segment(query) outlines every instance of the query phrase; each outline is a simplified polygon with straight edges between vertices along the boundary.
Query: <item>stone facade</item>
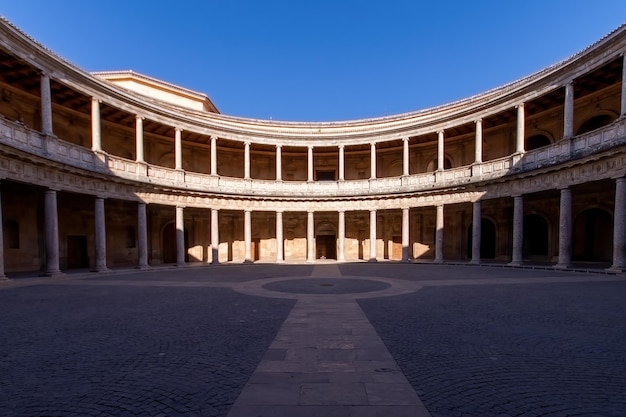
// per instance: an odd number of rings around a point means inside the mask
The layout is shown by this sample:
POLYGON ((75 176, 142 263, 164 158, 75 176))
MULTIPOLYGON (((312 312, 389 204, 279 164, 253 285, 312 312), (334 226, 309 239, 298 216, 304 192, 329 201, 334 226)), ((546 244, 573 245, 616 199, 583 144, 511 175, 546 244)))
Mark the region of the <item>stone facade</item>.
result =
POLYGON ((448 105, 402 115, 335 123, 301 123, 253 120, 221 115, 206 96, 130 72, 141 88, 128 87, 129 73, 86 73, 53 54, 5 21, 0 21, 0 162, 3 272, 38 271, 55 276, 65 270, 87 268, 102 272, 110 267, 168 264, 239 262, 313 262, 320 258, 342 261, 376 260, 530 264, 555 265, 566 269, 579 263, 619 271, 626 269, 625 239, 626 111, 626 27, 622 27, 575 56, 521 80, 448 105))

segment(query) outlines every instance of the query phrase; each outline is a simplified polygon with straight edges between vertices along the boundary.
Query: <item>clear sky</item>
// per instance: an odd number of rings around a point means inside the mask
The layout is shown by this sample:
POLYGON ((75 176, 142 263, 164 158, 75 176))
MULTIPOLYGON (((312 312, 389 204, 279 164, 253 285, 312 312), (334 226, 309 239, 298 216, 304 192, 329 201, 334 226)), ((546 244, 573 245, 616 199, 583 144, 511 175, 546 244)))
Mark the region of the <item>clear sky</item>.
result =
POLYGON ((222 113, 252 118, 299 121, 334 121, 382 116, 423 109, 467 97, 521 78, 577 53, 626 22, 626 0, 421 1, 417 0, 358 1, 354 0, 153 0, 149 1, 131 0, 5 0, 0 3, 0 14, 55 53, 87 71, 132 70, 184 87, 207 94, 222 113))

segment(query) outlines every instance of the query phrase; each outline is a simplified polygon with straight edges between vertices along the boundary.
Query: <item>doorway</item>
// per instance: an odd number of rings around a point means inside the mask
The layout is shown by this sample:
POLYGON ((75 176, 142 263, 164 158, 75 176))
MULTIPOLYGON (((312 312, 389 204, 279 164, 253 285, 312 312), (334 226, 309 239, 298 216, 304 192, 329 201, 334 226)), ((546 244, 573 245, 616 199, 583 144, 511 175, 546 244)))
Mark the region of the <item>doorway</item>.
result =
POLYGON ((336 235, 317 235, 316 238, 316 259, 336 259, 336 235))
MULTIPOLYGON (((162 241, 163 263, 177 263, 176 233, 176 227, 174 223, 170 223, 163 228, 162 241)), ((188 262, 189 259, 188 254, 188 233, 186 228, 184 234, 185 262, 188 262)))
POLYGON ((87 244, 87 236, 81 235, 67 235, 67 269, 89 268, 89 260, 87 244))

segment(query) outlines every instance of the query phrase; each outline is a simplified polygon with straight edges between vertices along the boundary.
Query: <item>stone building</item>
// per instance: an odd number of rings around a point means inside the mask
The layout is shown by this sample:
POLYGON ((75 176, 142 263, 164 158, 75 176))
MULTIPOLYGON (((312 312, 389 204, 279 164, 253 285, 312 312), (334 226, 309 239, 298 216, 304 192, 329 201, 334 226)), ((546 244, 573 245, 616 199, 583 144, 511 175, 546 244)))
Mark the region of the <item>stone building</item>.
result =
POLYGON ((334 123, 308 123, 256 120, 222 115, 206 95, 131 72, 89 73, 60 58, 4 20, 0 22, 0 167, 2 228, 0 274, 36 270, 52 276, 80 267, 100 271, 113 267, 146 267, 159 264, 246 262, 313 262, 317 259, 357 260, 536 264, 567 268, 580 264, 621 272, 626 268, 625 242, 626 238, 626 25, 579 53, 528 77, 475 96, 434 108, 393 116, 334 123))

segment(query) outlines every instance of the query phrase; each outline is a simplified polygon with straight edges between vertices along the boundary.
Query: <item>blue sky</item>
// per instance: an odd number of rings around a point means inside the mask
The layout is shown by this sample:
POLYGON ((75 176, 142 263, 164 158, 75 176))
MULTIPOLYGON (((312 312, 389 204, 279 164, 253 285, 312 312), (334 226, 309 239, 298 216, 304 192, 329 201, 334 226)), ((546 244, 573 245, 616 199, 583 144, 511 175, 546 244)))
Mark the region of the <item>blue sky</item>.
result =
POLYGON ((77 0, 8 0, 0 4, 0 14, 55 53, 87 71, 122 70, 130 69, 165 81, 207 94, 223 114, 263 119, 302 121, 334 121, 375 117, 423 109, 470 96, 518 79, 568 57, 593 43, 626 21, 626 0, 425 1, 413 0, 362 1, 344 0, 287 1, 279 0, 198 0, 166 1, 111 0, 104 2, 77 0))

